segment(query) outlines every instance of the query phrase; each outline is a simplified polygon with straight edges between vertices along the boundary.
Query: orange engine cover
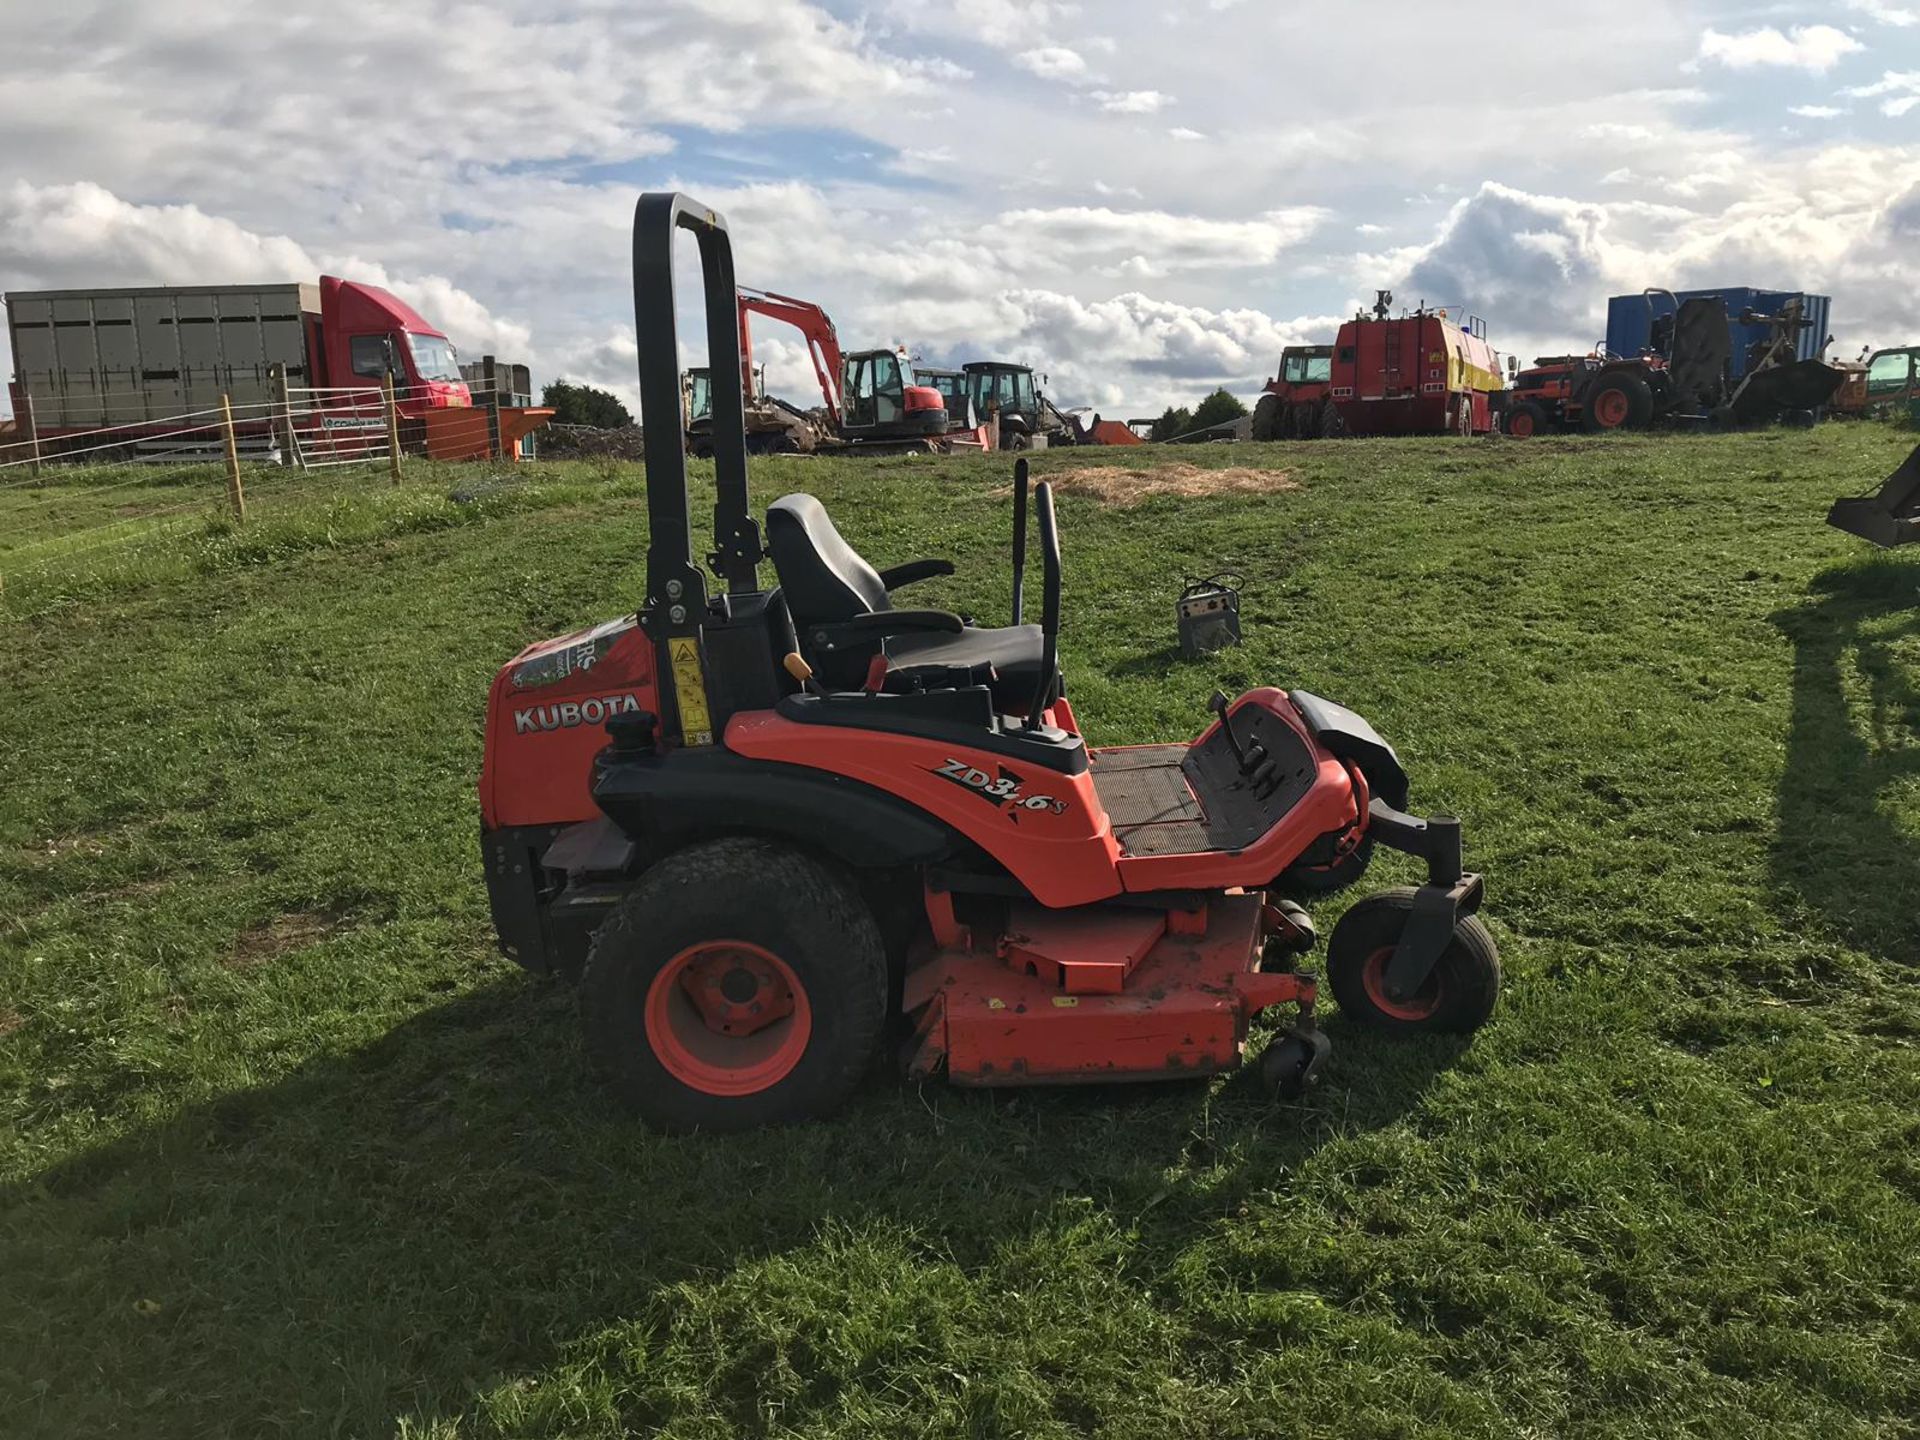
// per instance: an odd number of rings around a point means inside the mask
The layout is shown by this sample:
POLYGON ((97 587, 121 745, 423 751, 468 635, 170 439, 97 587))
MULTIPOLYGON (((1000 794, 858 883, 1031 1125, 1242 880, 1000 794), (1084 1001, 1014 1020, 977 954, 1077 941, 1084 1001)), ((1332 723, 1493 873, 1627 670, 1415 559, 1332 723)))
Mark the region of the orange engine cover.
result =
POLYGON ((593 819, 600 813, 590 792, 594 756, 607 744, 605 722, 621 714, 658 710, 654 646, 631 615, 589 629, 529 646, 496 674, 489 697, 480 790, 483 823, 489 830, 511 826, 561 824, 593 819))

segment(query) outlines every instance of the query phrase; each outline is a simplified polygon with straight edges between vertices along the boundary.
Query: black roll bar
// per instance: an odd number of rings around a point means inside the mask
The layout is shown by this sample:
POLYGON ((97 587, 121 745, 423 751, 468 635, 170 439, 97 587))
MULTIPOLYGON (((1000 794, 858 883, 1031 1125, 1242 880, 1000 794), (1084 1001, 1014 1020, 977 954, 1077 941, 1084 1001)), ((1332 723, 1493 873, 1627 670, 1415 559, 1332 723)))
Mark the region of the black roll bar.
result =
POLYGON ((684 434, 682 421, 673 258, 675 233, 684 227, 696 236, 701 260, 709 357, 716 492, 712 565, 733 594, 757 590, 756 566, 763 553, 759 528, 749 508, 740 348, 734 267, 726 222, 719 213, 678 192, 643 193, 636 205, 632 249, 635 317, 650 525, 646 614, 660 634, 697 624, 705 610, 705 580, 694 560, 690 531, 684 434), (677 606, 683 619, 670 619, 677 606))
POLYGON ((1061 557, 1051 485, 1043 481, 1034 488, 1034 501, 1043 557, 1044 589, 1042 626, 1044 641, 1040 673, 1027 719, 1027 728, 1039 728, 1043 723, 1043 713, 1051 703, 1057 679, 1061 594, 1061 557))
POLYGON ((1025 457, 1016 460, 1014 475, 1014 515, 1012 545, 1012 616, 1010 624, 1017 626, 1023 623, 1023 597, 1029 500, 1029 463, 1025 457))

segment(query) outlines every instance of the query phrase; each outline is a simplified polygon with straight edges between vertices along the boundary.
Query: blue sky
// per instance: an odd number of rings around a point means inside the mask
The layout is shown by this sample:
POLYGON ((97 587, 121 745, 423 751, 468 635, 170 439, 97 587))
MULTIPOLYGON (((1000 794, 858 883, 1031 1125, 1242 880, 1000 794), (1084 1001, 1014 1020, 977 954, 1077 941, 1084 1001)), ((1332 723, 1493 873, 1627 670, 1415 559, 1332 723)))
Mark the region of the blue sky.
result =
MULTIPOLYGON (((1747 5, 1670 0, 1540 9, 1522 24, 1481 26, 1430 0, 1329 7, 1286 0, 983 0, 957 7, 879 5, 857 0, 552 0, 444 9, 348 1, 297 14, 187 0, 81 2, 8 25, 10 60, 0 110, 0 288, 311 278, 322 270, 393 284, 469 349, 525 359, 537 372, 634 391, 625 227, 640 188, 684 187, 730 215, 746 282, 819 299, 850 344, 904 343, 932 360, 1009 356, 1048 371, 1061 401, 1139 415, 1216 387, 1254 391, 1288 342, 1322 338, 1377 287, 1482 313, 1496 346, 1527 356, 1590 342, 1609 293, 1706 285, 1800 286, 1833 293, 1837 348, 1920 339, 1920 0, 1747 5)), ((764 326, 755 339, 777 391, 810 400, 810 372, 795 338, 764 326)))

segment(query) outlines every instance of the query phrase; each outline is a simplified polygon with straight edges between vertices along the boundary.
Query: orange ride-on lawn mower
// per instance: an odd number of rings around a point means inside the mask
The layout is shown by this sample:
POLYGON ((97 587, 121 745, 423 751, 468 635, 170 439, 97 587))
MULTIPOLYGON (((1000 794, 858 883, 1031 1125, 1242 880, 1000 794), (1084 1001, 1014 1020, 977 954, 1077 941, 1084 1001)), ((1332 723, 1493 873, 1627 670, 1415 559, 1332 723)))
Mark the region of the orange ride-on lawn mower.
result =
POLYGON ((1317 980, 1292 965, 1315 941, 1311 921, 1279 889, 1325 890, 1356 879, 1378 842, 1425 858, 1428 882, 1361 901, 1336 926, 1326 956, 1333 993, 1349 1018, 1394 1031, 1473 1030, 1490 1016, 1500 979, 1496 948, 1476 916, 1483 883, 1462 869, 1459 822, 1405 815, 1407 781, 1393 750, 1358 715, 1309 693, 1268 688, 1213 702, 1214 720, 1192 744, 1089 748, 1058 677, 1061 564, 1051 492, 1015 468, 1013 626, 982 628, 944 611, 895 607, 895 592, 952 564, 924 559, 875 572, 840 536, 816 499, 791 494, 771 506, 763 532, 749 508, 730 238, 721 217, 677 194, 647 194, 635 212, 634 271, 650 521, 646 598, 640 613, 525 649, 493 682, 481 785, 487 879, 502 949, 529 969, 577 974, 589 1048, 636 1112, 666 1130, 724 1130, 817 1117, 844 1102, 892 1034, 911 1073, 976 1086, 1192 1078, 1236 1069, 1256 1015, 1280 1005, 1296 1011, 1258 1061, 1265 1083, 1285 1095, 1313 1082, 1329 1049, 1314 1021, 1317 980), (681 436, 672 255, 678 229, 698 238, 713 382, 716 595, 695 558, 681 436), (1045 572, 1041 625, 1018 623, 1029 507, 1045 572))

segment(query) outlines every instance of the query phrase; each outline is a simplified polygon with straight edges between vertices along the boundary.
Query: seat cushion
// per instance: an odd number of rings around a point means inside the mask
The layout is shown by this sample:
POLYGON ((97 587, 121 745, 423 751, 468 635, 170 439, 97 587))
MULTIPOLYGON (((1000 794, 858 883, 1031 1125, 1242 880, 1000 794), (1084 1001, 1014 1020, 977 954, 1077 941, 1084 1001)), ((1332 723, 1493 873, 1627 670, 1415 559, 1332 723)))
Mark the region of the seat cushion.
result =
POLYGON ((890 637, 883 645, 892 671, 907 680, 916 668, 975 667, 991 665, 995 672, 993 694, 1002 707, 1011 704, 1024 708, 1040 678, 1044 639, 1040 625, 1030 625, 996 628, 968 626, 958 634, 917 634, 890 637))

